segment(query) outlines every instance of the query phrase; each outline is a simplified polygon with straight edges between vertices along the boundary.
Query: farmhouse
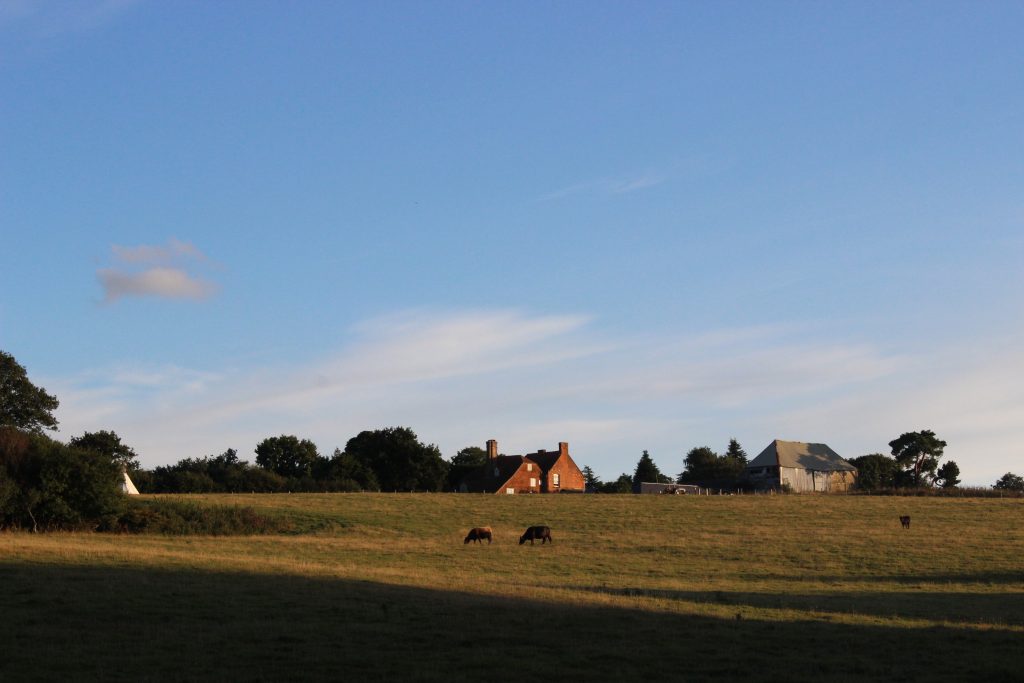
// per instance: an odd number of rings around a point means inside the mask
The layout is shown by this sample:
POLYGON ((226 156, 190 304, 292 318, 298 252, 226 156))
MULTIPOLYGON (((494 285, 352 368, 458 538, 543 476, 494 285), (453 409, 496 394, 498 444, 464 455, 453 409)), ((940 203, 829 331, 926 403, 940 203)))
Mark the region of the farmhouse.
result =
POLYGON ((585 482, 582 473, 569 454, 567 442, 560 442, 557 452, 541 450, 527 455, 498 455, 497 440, 490 440, 486 443, 488 459, 486 464, 466 475, 458 488, 460 492, 513 494, 522 493, 584 492, 585 482))
POLYGON ((807 443, 775 440, 746 466, 746 475, 757 489, 773 489, 788 488, 795 492, 837 492, 846 491, 853 487, 857 476, 857 469, 825 444, 807 443))

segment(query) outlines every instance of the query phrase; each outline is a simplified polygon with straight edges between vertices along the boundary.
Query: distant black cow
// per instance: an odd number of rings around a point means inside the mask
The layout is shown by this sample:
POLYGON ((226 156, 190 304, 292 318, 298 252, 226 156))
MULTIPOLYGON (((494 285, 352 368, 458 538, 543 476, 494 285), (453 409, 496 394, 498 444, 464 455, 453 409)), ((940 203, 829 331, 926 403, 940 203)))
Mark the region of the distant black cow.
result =
POLYGON ((542 545, 547 542, 552 542, 550 526, 530 526, 520 538, 519 543, 521 545, 525 543, 528 539, 533 544, 535 540, 542 540, 542 545))
POLYGON ((901 524, 904 529, 909 529, 910 527, 911 519, 909 515, 905 515, 899 517, 901 524))
POLYGON ((470 530, 465 539, 463 544, 469 544, 472 540, 481 544, 483 539, 487 540, 489 544, 492 542, 492 531, 490 527, 478 527, 470 530))

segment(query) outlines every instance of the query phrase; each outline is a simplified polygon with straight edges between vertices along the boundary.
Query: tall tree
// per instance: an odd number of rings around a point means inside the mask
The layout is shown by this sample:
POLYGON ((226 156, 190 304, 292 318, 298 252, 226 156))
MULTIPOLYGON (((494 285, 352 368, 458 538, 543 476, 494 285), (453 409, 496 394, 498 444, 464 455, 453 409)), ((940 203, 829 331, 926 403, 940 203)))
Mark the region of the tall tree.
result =
POLYGON ((69 442, 70 446, 92 451, 108 457, 114 462, 129 471, 137 470, 139 466, 136 452, 129 446, 123 443, 118 435, 112 431, 101 430, 97 432, 85 432, 82 436, 72 438, 69 442))
POLYGON ((43 388, 35 386, 28 378, 25 368, 19 364, 11 354, 0 350, 0 426, 10 426, 40 435, 45 430, 56 430, 58 422, 52 413, 60 403, 56 397, 47 393, 43 388))
POLYGON ((581 472, 582 472, 584 478, 586 489, 589 491, 598 491, 602 483, 600 479, 589 466, 584 466, 581 472))
POLYGON ((892 454, 898 464, 907 475, 910 485, 914 487, 929 485, 934 481, 939 459, 942 457, 946 442, 937 438, 934 432, 930 430, 905 433, 889 443, 892 454))
POLYGON ((647 450, 644 450, 636 466, 632 481, 634 489, 638 489, 642 482, 649 482, 666 483, 672 481, 662 473, 654 462, 647 450))
POLYGON ((748 464, 748 455, 735 438, 730 438, 728 446, 724 457, 740 463, 744 467, 748 464))
POLYGON ((448 463, 444 461, 436 445, 422 444, 413 430, 405 427, 394 427, 362 432, 348 441, 345 448, 345 453, 352 456, 359 462, 374 472, 382 490, 387 491, 439 491, 443 489, 447 478, 448 463))
POLYGON ((959 476, 960 472, 959 468, 955 461, 949 460, 942 464, 938 469, 936 473, 936 483, 943 488, 954 488, 960 484, 959 476))
POLYGON ((256 464, 281 476, 298 478, 312 476, 313 470, 319 457, 315 444, 307 439, 300 439, 292 435, 283 435, 276 437, 270 437, 258 444, 256 450, 256 464))

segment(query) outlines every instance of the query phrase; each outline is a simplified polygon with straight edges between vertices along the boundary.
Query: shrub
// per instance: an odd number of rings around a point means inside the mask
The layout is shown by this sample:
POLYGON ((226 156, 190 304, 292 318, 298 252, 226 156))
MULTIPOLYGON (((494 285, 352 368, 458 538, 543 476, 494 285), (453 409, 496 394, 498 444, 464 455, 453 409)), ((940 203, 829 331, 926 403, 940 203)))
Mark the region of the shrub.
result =
POLYGON ((229 506, 201 506, 187 501, 131 499, 118 521, 119 530, 130 533, 151 533, 173 535, 252 535, 288 531, 288 525, 281 521, 261 515, 251 507, 229 506))

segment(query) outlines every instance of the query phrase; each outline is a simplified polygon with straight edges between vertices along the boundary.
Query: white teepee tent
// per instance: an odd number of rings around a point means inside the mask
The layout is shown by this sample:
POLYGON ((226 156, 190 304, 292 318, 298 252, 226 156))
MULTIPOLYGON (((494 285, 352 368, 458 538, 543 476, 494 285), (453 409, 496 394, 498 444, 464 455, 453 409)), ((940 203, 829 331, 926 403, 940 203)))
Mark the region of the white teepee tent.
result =
POLYGON ((128 495, 139 495, 139 492, 126 471, 123 471, 122 491, 128 495))

